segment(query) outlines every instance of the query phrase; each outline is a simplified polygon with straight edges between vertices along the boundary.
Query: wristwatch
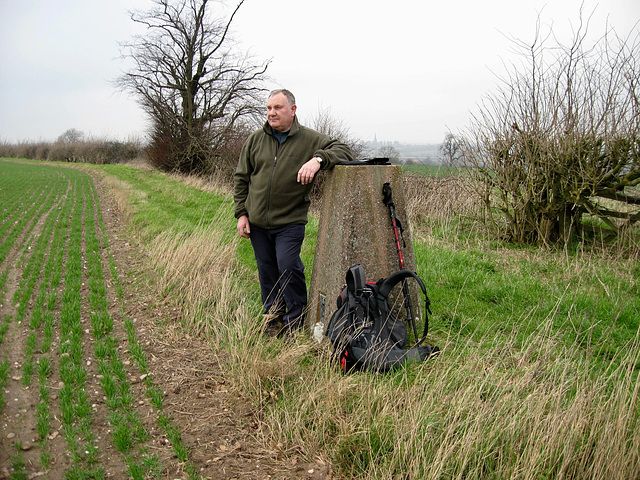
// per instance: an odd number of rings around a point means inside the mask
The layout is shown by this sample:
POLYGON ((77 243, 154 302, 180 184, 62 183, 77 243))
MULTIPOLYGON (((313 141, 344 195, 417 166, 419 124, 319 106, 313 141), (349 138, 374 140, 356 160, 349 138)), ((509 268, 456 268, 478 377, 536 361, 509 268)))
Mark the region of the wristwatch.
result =
POLYGON ((322 165, 323 159, 321 157, 317 156, 315 157, 318 162, 318 163, 322 165))

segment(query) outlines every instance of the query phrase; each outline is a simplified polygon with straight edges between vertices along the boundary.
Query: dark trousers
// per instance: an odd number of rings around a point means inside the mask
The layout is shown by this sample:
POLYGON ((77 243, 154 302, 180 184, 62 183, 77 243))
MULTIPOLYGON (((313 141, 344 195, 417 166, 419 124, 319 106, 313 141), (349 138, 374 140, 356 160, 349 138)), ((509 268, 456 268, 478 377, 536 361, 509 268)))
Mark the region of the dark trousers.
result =
POLYGON ((286 327, 296 327, 302 325, 304 312, 307 302, 307 293, 304 272, 304 266, 300 257, 301 246, 304 238, 305 226, 293 224, 270 230, 251 225, 250 239, 253 247, 258 269, 262 300, 265 312, 283 316, 283 320, 286 327))

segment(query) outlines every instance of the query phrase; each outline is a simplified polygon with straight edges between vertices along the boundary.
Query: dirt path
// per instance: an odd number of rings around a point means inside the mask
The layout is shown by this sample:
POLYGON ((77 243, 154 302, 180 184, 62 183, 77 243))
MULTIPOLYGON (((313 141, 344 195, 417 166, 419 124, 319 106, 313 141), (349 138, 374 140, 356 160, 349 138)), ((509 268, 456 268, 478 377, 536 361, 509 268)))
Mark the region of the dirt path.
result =
MULTIPOLYGON (((234 388, 224 369, 224 353, 213 351, 204 339, 186 335, 180 325, 180 308, 158 295, 154 288, 154 272, 150 270, 143 252, 128 235, 123 214, 119 212, 109 191, 103 187, 99 178, 94 176, 110 250, 118 270, 125 298, 121 304, 113 292, 109 293, 110 310, 115 321, 114 334, 121 342, 122 353, 135 396, 137 413, 143 418, 150 436, 149 447, 162 466, 162 471, 154 478, 171 479, 189 478, 182 463, 178 461, 165 432, 157 426, 157 414, 146 397, 142 382, 126 350, 126 333, 122 324, 126 317, 134 322, 136 334, 148 360, 148 371, 154 385, 164 393, 163 414, 169 415, 178 428, 194 469, 202 478, 221 479, 333 479, 329 465, 309 464, 296 454, 286 454, 264 440, 266 426, 250 401, 234 388)), ((19 346, 24 346, 30 331, 27 327, 13 322, 8 330, 5 343, 11 364, 11 373, 4 389, 5 408, 0 417, 0 478, 12 478, 17 440, 19 440, 25 478, 63 478, 70 464, 59 418, 60 411, 52 411, 52 429, 47 448, 51 453, 50 467, 44 471, 38 458, 37 434, 33 426, 37 399, 33 391, 38 389, 36 381, 29 388, 21 384, 20 365, 12 359, 20 358, 19 346)), ((101 452, 101 464, 109 478, 129 478, 118 453, 114 447, 98 373, 93 369, 91 353, 86 351, 89 389, 94 412, 95 441, 101 452)), ((18 283, 17 268, 10 272, 3 315, 11 314, 11 285, 18 283)), ((51 381, 55 388, 56 378, 51 381)))

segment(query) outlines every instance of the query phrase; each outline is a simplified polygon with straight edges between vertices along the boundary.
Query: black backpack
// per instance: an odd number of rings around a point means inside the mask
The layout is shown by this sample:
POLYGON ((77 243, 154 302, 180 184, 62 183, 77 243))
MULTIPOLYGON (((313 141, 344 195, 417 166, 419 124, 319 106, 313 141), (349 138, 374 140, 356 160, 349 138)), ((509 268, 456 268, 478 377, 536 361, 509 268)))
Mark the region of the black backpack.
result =
MULTIPOLYGON (((426 338, 428 331, 428 317, 430 302, 423 282, 416 274, 408 270, 402 269, 375 283, 366 281, 364 268, 361 264, 350 268, 346 275, 346 283, 337 299, 337 309, 331 317, 327 330, 327 335, 331 341, 343 372, 367 369, 379 372, 385 372, 406 362, 420 362, 437 353, 439 348, 422 344, 426 338), (411 348, 405 349, 407 342, 407 329, 405 321, 397 318, 389 301, 389 294, 395 285, 412 278, 417 282, 425 299, 425 321, 423 337, 411 348)), ((417 333, 415 326, 415 320, 411 318, 413 330, 417 333)))

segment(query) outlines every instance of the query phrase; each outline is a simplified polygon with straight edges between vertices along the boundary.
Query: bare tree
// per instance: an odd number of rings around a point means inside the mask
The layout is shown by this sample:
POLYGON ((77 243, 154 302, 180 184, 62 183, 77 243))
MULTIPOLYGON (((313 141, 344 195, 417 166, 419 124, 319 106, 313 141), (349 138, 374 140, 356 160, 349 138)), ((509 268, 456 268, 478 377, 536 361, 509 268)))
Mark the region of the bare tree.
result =
POLYGON ((81 141, 84 139, 84 133, 74 128, 72 128, 67 130, 57 138, 56 142, 61 143, 73 143, 81 141))
POLYGON ((343 120, 339 119, 332 115, 330 109, 326 108, 320 110, 311 120, 309 126, 315 130, 325 134, 348 145, 351 149, 356 159, 360 159, 365 158, 367 151, 364 142, 360 139, 352 136, 349 127, 345 124, 343 120))
POLYGON ((379 152, 380 156, 388 158, 393 163, 397 163, 400 158, 400 154, 398 150, 394 147, 390 145, 387 145, 380 147, 379 152))
POLYGON ((497 92, 485 99, 473 121, 469 133, 461 140, 462 157, 458 162, 477 175, 477 185, 484 200, 488 219, 501 228, 507 238, 519 242, 549 244, 570 239, 583 228, 582 219, 586 213, 601 220, 614 234, 640 219, 640 215, 603 206, 602 197, 630 204, 640 204, 640 199, 629 190, 640 183, 640 64, 640 43, 637 35, 622 39, 609 30, 591 45, 588 41, 588 21, 583 21, 582 16, 571 42, 565 45, 557 42, 552 31, 542 36, 540 25, 533 43, 514 41, 526 61, 519 65, 512 65, 497 92))
MULTIPOLYGON (((348 145, 353 153, 355 159, 362 159, 366 157, 368 152, 367 148, 362 140, 351 135, 350 128, 340 119, 332 115, 330 109, 325 108, 318 111, 316 115, 309 120, 308 126, 314 129, 348 145)), ((316 176, 312 192, 313 204, 313 208, 320 208, 321 202, 327 171, 322 169, 316 176)))
POLYGON ((449 132, 445 136, 443 143, 438 147, 438 149, 442 156, 442 159, 445 165, 453 165, 461 163, 462 159, 462 150, 461 141, 453 133, 449 132))
POLYGON ((134 37, 132 42, 123 45, 123 56, 134 61, 132 69, 120 77, 118 83, 121 88, 133 93, 152 120, 150 151, 153 163, 165 169, 187 172, 208 172, 214 167, 213 159, 236 125, 259 114, 263 103, 261 83, 269 62, 257 65, 250 57, 235 50, 229 33, 234 17, 244 2, 240 1, 230 14, 225 14, 223 2, 214 0, 154 0, 155 7, 149 11, 132 13, 133 21, 146 27, 145 34, 134 37))

